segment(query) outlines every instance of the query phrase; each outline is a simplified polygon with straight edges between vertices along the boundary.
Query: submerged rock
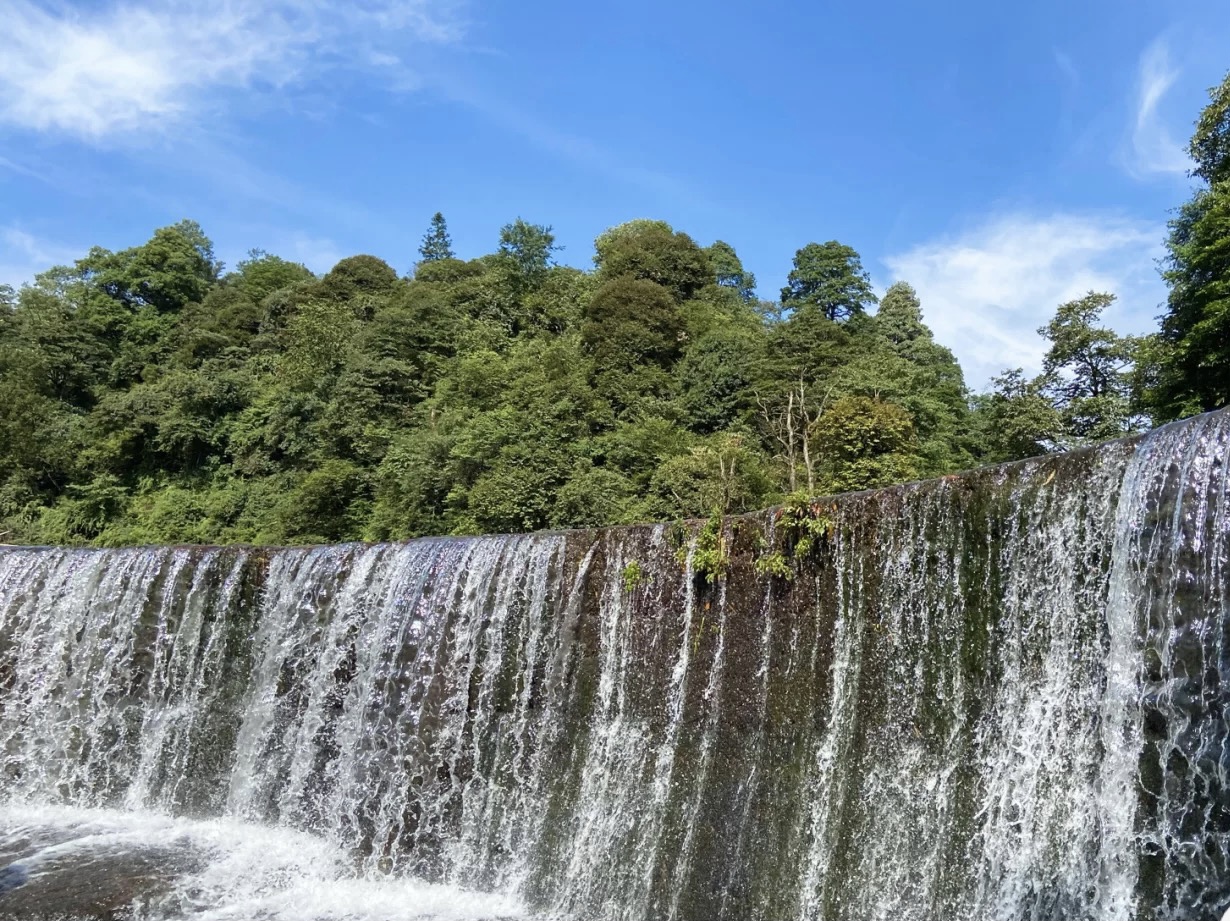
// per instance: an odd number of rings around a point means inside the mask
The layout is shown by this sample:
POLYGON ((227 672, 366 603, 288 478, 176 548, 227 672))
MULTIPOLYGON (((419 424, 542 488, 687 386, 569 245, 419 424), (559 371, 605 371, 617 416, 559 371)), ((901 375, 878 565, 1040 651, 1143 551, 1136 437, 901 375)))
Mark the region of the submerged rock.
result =
POLYGON ((509 921, 524 917, 520 904, 514 899, 390 878, 359 878, 347 866, 347 857, 318 836, 232 821, 193 821, 115 811, 0 807, 0 852, 22 856, 0 871, 0 919, 4 921, 295 921, 509 921))
POLYGON ((11 864, 0 869, 0 894, 24 885, 28 881, 29 875, 25 867, 20 864, 11 864))
POLYGON ((4 852, 22 851, 21 859, 0 870, 0 917, 14 921, 94 921, 121 921, 157 905, 184 875, 203 866, 205 858, 184 841, 143 841, 140 833, 126 832, 88 822, 77 825, 21 826, 21 836, 6 835, 4 852), (14 846, 13 837, 22 837, 26 847, 14 846))

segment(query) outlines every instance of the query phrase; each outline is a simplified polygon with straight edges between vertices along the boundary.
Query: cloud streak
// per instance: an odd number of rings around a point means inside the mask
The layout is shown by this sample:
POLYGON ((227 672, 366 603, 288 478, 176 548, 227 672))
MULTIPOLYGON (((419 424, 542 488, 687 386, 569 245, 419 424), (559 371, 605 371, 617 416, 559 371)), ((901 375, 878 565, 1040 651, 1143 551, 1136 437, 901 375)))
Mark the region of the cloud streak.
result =
POLYGON ((1165 292, 1155 267, 1166 228, 1117 216, 1060 213, 1046 216, 1014 214, 992 218, 955 237, 926 242, 884 259, 894 278, 907 280, 918 290, 927 321, 939 341, 954 349, 973 388, 980 389, 1002 369, 1020 366, 1032 371, 1039 369, 1045 345, 1035 331, 1051 317, 1059 304, 1093 290, 1115 293, 1120 300, 1104 319, 1123 334, 1150 330, 1165 292))
POLYGON ((1142 54, 1139 63, 1134 122, 1131 134, 1129 169, 1133 175, 1141 177, 1153 174, 1186 174, 1192 163, 1181 145, 1174 140, 1164 122, 1160 110, 1163 101, 1180 74, 1170 63, 1168 43, 1163 35, 1151 43, 1142 54))
POLYGON ((85 255, 85 249, 76 249, 41 238, 15 225, 0 226, 0 285, 6 284, 18 289, 22 284, 32 281, 37 274, 55 265, 70 264, 85 255))
POLYGON ((559 129, 550 123, 514 105, 479 92, 462 83, 448 87, 447 96, 454 102, 472 109, 494 124, 551 155, 602 176, 666 199, 686 199, 691 206, 712 209, 712 204, 684 181, 659 170, 640 165, 633 156, 613 152, 591 139, 559 129))
POLYGON ((458 0, 111 0, 90 8, 29 0, 0 0, 6 26, 6 48, 0 56, 0 122, 22 129, 71 135, 94 141, 125 134, 162 130, 216 106, 216 93, 228 89, 279 89, 307 83, 340 68, 375 73, 394 88, 412 84, 412 69, 405 54, 414 46, 457 42, 465 31, 458 0))

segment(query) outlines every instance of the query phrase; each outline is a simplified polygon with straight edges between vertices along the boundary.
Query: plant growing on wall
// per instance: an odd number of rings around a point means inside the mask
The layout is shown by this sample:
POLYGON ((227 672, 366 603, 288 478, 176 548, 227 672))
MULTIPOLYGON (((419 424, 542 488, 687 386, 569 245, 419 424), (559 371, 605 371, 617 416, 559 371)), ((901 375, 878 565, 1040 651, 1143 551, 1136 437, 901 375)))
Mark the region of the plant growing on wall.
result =
POLYGON ((818 502, 802 496, 795 495, 777 511, 778 526, 792 545, 792 556, 796 559, 805 556, 818 546, 819 542, 831 536, 834 528, 834 522, 828 513, 835 510, 835 505, 818 502))
POLYGON ((760 554, 752 565, 757 575, 782 578, 787 581, 792 581, 794 577, 794 571, 785 555, 779 549, 760 554))
MULTIPOLYGON (((715 511, 705 522, 697 533, 691 548, 691 562, 694 576, 701 577, 710 584, 714 583, 725 576, 729 565, 729 550, 721 514, 715 511)), ((686 565, 690 550, 686 544, 677 549, 677 558, 681 565, 686 565)))
POLYGON ((632 560, 624 566, 621 574, 621 578, 624 591, 630 593, 634 591, 646 581, 647 575, 644 569, 637 560, 632 560))

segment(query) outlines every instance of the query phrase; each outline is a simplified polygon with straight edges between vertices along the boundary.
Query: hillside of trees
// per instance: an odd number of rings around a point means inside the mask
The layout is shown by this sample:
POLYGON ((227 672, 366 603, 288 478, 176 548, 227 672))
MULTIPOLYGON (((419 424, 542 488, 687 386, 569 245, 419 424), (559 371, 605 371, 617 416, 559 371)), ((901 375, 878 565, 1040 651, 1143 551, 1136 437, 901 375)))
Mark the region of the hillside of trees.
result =
POLYGON ((933 339, 914 289, 898 281, 878 301, 857 252, 835 240, 800 247, 780 298, 763 301, 734 249, 721 240, 705 246, 662 222, 638 219, 600 235, 589 272, 555 263, 552 228, 517 219, 501 229, 495 252, 469 262, 454 257, 444 217, 437 213, 407 274, 368 254, 344 259, 323 276, 260 250, 226 271, 201 228, 190 221, 157 230, 148 243, 118 252, 95 248, 71 266, 53 267, 19 290, 0 288, 0 543, 313 542, 513 531, 672 519, 764 507, 790 497, 873 487, 1091 443, 1230 402, 1230 76, 1213 93, 1191 143, 1197 189, 1173 220, 1164 274, 1171 291, 1157 335, 1122 338, 1101 323, 1113 294, 1097 292, 1062 306, 1040 332, 1050 344, 1040 376, 1007 370, 987 394, 971 394, 952 352, 933 339))

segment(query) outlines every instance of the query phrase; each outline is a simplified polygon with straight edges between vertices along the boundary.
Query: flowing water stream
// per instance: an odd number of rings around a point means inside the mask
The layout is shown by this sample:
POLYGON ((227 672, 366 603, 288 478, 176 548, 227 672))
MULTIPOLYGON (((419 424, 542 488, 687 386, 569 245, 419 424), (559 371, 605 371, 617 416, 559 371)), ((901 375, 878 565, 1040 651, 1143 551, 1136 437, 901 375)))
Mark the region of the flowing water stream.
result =
POLYGON ((730 571, 713 584, 694 571, 688 536, 669 526, 293 549, 285 548, 0 549, 0 891, 0 917, 380 921, 533 917, 585 921, 905 921, 1088 919, 1159 921, 1216 918, 1230 905, 1230 646, 1229 415, 1221 412, 1173 424, 1136 441, 897 488, 845 496, 816 505, 828 525, 815 550, 793 556, 790 532, 771 512, 727 522, 730 571), (789 559, 790 578, 757 574, 753 562, 773 548, 789 559))

